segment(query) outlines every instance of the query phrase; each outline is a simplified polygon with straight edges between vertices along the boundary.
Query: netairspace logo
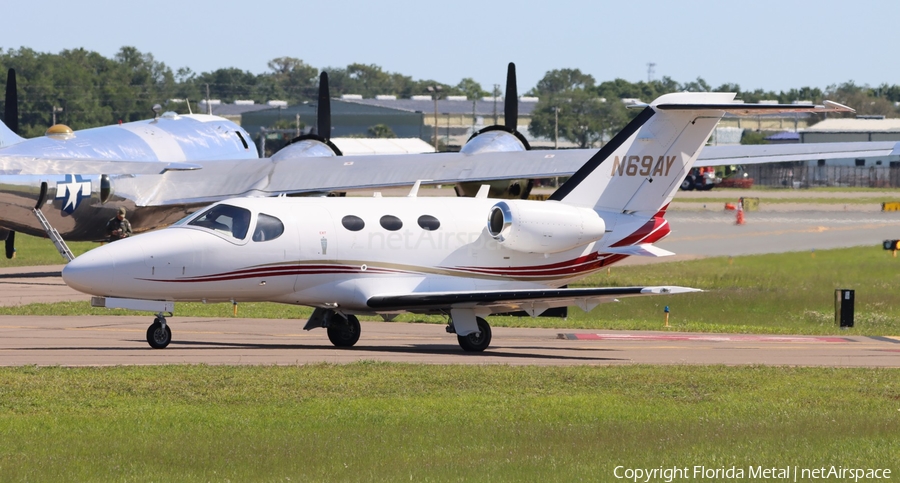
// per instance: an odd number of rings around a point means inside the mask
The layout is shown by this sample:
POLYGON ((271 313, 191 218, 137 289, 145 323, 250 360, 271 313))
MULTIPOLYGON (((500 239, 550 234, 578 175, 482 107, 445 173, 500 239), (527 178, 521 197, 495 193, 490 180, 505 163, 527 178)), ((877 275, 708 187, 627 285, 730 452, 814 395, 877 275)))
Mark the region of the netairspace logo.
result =
POLYGON ((739 480, 748 479, 753 480, 764 479, 770 481, 794 481, 830 480, 853 481, 890 480, 892 470, 888 468, 858 468, 838 466, 807 468, 796 465, 780 467, 753 466, 743 467, 734 466, 728 467, 710 467, 698 465, 690 467, 631 468, 619 465, 614 468, 613 475, 616 479, 631 481, 637 483, 663 482, 668 483, 683 480, 739 480))

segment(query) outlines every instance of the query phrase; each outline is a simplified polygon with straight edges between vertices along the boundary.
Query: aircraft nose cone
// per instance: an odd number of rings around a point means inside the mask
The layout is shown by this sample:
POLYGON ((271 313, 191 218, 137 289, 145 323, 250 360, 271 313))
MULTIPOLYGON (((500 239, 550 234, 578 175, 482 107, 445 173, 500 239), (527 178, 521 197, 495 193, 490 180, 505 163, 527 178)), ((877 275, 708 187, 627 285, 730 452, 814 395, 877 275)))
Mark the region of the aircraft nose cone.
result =
POLYGON ((103 280, 109 277, 113 271, 114 262, 108 259, 96 255, 105 247, 100 247, 76 258, 67 264, 62 271, 62 277, 64 282, 70 287, 81 292, 93 295, 102 295, 103 280))
POLYGON ((140 260, 142 252, 139 241, 129 239, 114 242, 94 249, 74 259, 65 266, 62 271, 62 277, 65 283, 70 287, 81 292, 93 295, 114 295, 119 269, 132 261, 140 260))

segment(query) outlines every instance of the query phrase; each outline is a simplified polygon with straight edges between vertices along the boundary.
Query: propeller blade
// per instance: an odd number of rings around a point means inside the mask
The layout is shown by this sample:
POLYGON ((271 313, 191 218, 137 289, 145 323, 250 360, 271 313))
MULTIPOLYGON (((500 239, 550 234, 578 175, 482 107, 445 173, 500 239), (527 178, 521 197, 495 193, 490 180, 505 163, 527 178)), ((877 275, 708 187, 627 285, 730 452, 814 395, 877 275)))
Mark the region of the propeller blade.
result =
POLYGON ((4 121, 8 128, 15 134, 19 135, 19 121, 18 108, 17 93, 16 74, 14 69, 10 68, 8 71, 8 75, 6 87, 5 100, 4 121))
POLYGON ((508 66, 506 90, 504 105, 505 127, 512 131, 517 131, 518 104, 517 85, 516 79, 515 64, 510 62, 508 66))
MULTIPOLYGON (((17 90, 16 73, 14 69, 10 68, 8 73, 5 96, 4 121, 7 127, 15 134, 19 135, 19 120, 17 90)), ((15 232, 10 230, 5 240, 5 246, 6 258, 10 259, 14 258, 16 253, 15 246, 15 232)))
POLYGON ((320 75, 320 80, 318 96, 317 119, 317 134, 322 138, 326 140, 330 140, 331 128, 331 120, 330 97, 327 73, 323 71, 320 75))
POLYGON ((10 231, 5 241, 5 246, 6 258, 10 259, 14 258, 16 254, 15 243, 15 231, 10 231))

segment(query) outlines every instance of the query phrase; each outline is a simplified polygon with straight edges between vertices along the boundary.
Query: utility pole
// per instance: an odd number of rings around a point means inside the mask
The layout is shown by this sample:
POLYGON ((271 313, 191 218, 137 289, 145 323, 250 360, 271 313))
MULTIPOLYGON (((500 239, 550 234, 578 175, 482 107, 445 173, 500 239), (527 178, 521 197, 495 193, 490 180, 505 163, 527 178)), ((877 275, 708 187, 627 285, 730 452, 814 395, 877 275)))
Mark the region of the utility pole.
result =
POLYGON ((648 83, 652 82, 653 75, 655 72, 654 67, 655 69, 656 63, 651 62, 647 64, 648 70, 647 69, 648 75, 648 83))
POLYGON ((494 84, 493 94, 493 124, 496 125, 498 124, 497 102, 500 90, 499 91, 500 85, 498 84, 494 84))
POLYGON ((554 143, 555 149, 558 149, 558 119, 559 107, 554 107, 555 119, 555 128, 554 143))
POLYGON ((210 98, 209 87, 208 83, 205 84, 206 90, 206 96, 207 114, 210 115, 212 114, 212 110, 210 102, 210 98))
POLYGON ((439 85, 435 85, 433 86, 427 86, 427 91, 431 93, 433 98, 434 106, 434 113, 433 136, 433 143, 435 151, 437 152, 439 147, 438 142, 438 104, 439 94, 443 87, 439 85))

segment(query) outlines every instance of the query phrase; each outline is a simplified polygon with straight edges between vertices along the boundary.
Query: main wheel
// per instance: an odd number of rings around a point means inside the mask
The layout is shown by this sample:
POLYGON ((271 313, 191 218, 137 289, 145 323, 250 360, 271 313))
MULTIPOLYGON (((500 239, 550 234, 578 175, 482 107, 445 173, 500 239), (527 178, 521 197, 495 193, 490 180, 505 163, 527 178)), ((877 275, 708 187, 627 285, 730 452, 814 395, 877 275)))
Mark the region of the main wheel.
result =
POLYGON ((476 319, 479 331, 479 333, 471 333, 465 336, 457 336, 459 344, 465 351, 474 352, 481 352, 488 348, 491 340, 491 330, 489 325, 485 319, 478 317, 476 319))
POLYGON ((681 185, 681 189, 683 190, 690 191, 694 189, 695 185, 695 180, 693 176, 687 176, 684 180, 681 185))
POLYGON ((167 347, 171 341, 171 331, 167 324, 165 328, 157 317, 149 327, 146 334, 147 340, 150 346, 155 349, 162 349, 167 347))
POLYGON ((358 318, 353 315, 349 315, 345 318, 336 314, 331 320, 331 324, 327 328, 328 337, 334 346, 339 347, 352 347, 359 339, 361 331, 361 327, 358 318))

